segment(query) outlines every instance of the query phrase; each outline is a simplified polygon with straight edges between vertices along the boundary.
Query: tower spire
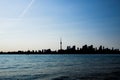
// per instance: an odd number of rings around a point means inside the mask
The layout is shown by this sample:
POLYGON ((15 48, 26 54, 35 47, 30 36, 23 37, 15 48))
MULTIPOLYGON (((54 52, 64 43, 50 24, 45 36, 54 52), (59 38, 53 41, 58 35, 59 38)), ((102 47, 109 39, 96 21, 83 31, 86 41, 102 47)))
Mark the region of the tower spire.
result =
POLYGON ((60 50, 62 50, 62 38, 60 38, 60 50))

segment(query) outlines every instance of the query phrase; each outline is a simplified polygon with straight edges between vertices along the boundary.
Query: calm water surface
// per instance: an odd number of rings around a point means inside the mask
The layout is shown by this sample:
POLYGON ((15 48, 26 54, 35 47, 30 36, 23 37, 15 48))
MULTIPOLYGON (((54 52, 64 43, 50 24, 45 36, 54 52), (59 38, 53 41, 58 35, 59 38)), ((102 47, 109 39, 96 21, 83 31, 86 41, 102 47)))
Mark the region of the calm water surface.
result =
POLYGON ((99 54, 95 55, 0 55, 0 80, 86 80, 88 79, 83 79, 81 78, 89 75, 92 74, 100 74, 104 73, 106 74, 115 71, 120 71, 120 55, 114 54, 115 55, 108 54, 102 55, 104 54, 99 54))

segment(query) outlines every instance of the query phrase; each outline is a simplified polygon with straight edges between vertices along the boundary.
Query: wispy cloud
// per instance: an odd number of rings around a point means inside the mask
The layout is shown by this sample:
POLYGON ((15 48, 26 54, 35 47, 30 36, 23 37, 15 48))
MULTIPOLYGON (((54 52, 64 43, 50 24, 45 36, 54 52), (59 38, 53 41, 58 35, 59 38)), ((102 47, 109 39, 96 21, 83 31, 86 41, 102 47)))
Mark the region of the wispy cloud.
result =
POLYGON ((19 16, 19 18, 25 17, 24 16, 33 4, 35 1, 36 0, 31 0, 31 1, 28 5, 19 16))

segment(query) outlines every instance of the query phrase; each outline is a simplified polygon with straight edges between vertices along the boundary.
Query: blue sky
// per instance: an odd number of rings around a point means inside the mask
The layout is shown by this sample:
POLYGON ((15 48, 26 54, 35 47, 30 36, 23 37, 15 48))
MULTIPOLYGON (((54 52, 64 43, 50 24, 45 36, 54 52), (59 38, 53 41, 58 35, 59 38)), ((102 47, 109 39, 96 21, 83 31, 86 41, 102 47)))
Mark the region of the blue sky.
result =
POLYGON ((54 50, 59 48, 59 40, 61 36, 63 40, 63 48, 66 48, 67 45, 75 45, 79 47, 80 47, 85 44, 91 45, 92 44, 95 46, 103 45, 106 47, 113 48, 111 47, 119 48, 120 50, 120 39, 119 35, 120 33, 120 1, 118 0, 67 0, 0 0, 0 50, 3 51, 25 50, 32 49, 36 50, 41 49, 45 49, 50 48, 54 50))

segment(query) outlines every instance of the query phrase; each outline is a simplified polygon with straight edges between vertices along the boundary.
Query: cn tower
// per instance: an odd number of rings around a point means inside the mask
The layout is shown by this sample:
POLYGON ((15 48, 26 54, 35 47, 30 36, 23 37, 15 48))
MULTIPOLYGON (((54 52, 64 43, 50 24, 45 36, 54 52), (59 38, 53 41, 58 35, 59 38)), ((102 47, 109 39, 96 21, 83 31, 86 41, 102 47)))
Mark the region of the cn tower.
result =
POLYGON ((62 50, 62 38, 60 38, 60 50, 62 50))

